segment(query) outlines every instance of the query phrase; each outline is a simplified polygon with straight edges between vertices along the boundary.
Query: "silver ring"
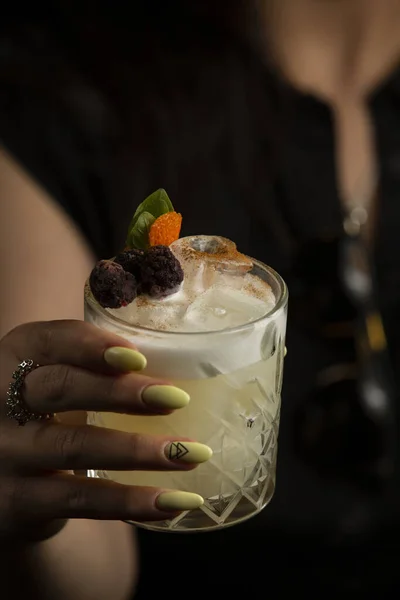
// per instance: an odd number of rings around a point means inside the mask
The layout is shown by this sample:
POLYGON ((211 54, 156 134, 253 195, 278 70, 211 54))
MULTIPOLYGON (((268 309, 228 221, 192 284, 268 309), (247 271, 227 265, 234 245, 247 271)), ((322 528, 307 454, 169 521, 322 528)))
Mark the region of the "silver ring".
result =
POLYGON ((21 362, 12 374, 13 380, 8 387, 6 405, 7 410, 6 414, 8 418, 17 421, 18 425, 22 426, 26 424, 27 422, 35 420, 46 420, 52 418, 55 414, 49 414, 35 413, 29 410, 22 396, 22 389, 25 378, 29 373, 40 366, 40 365, 29 359, 21 362))

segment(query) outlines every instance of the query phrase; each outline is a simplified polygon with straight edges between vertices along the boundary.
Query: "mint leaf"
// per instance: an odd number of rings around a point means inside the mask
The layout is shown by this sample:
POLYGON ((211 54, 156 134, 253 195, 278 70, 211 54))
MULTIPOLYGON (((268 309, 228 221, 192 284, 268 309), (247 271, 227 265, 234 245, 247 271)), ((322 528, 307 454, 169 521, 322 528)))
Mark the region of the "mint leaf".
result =
POLYGON ((146 198, 139 206, 136 211, 131 222, 132 227, 143 212, 147 212, 151 214, 156 218, 166 213, 174 210, 173 206, 168 196, 166 191, 163 189, 159 189, 146 198))
POLYGON ((127 246, 145 250, 149 245, 148 241, 149 239, 149 231, 151 226, 157 218, 145 210, 140 214, 135 223, 128 233, 127 246))
POLYGON ((146 212, 153 216, 155 219, 166 213, 175 211, 166 191, 162 188, 155 191, 142 202, 138 207, 130 223, 128 230, 128 236, 126 242, 127 247, 133 244, 130 241, 132 231, 136 225, 141 215, 146 212))

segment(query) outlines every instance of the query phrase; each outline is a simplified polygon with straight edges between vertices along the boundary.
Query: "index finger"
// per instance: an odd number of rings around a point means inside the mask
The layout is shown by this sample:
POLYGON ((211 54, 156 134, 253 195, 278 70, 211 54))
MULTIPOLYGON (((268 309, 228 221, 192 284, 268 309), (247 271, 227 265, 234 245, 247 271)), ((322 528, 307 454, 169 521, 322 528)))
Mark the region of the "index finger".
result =
POLYGON ((91 324, 77 320, 58 320, 54 321, 36 322, 20 325, 9 333, 9 342, 14 353, 19 362, 30 358, 40 365, 68 364, 98 372, 113 374, 117 371, 139 371, 146 367, 146 359, 128 340, 108 331, 98 328, 91 324))

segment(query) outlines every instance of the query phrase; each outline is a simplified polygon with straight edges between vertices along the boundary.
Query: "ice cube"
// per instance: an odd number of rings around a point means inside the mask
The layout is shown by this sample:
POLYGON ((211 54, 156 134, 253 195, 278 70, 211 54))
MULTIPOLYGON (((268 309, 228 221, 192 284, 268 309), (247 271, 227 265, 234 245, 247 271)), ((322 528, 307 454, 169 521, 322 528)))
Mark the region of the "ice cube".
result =
POLYGON ((264 301, 258 298, 252 296, 240 290, 228 287, 222 287, 214 285, 198 296, 189 306, 183 318, 185 331, 208 331, 219 330, 239 326, 252 321, 264 315, 268 309, 268 304, 264 301))
POLYGON ((185 287, 200 293, 215 284, 222 275, 236 276, 239 282, 252 267, 252 263, 250 259, 237 251, 235 243, 227 239, 216 236, 193 236, 179 239, 171 245, 171 249, 182 265, 185 275, 185 287))

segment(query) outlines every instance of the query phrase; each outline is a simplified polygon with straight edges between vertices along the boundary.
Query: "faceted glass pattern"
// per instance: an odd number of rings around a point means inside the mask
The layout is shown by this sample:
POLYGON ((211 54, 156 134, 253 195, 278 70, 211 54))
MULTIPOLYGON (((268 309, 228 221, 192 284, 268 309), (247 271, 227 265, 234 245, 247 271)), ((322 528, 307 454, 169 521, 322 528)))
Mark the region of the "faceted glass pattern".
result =
MULTIPOLYGON (((167 416, 141 417, 108 413, 89 413, 89 423, 130 432, 170 436, 175 439, 186 437, 208 445, 213 449, 213 458, 190 471, 140 472, 89 471, 90 476, 107 478, 124 484, 151 486, 199 493, 204 499, 204 505, 200 509, 184 512, 172 520, 160 522, 134 523, 148 529, 174 532, 195 531, 218 529, 241 522, 260 512, 270 501, 274 493, 275 483, 286 320, 287 297, 285 297, 280 309, 244 332, 239 328, 227 335, 225 331, 210 333, 210 362, 201 363, 201 376, 191 379, 171 378, 173 384, 186 390, 192 396, 188 406, 167 416), (233 347, 242 348, 243 353, 236 365, 245 365, 230 372, 226 370, 225 349, 233 347)), ((119 327, 118 322, 103 317, 90 300, 86 300, 85 318, 97 326, 111 330, 131 340, 142 350, 143 339, 128 327, 119 327)), ((184 357, 185 343, 192 349, 188 335, 178 339, 184 357)), ((151 338, 152 332, 142 330, 139 335, 151 338)), ((178 337, 171 336, 171 345, 177 344, 178 337)), ((184 442, 177 452, 185 453, 184 442)), ((155 368, 162 364, 158 356, 155 368)))

